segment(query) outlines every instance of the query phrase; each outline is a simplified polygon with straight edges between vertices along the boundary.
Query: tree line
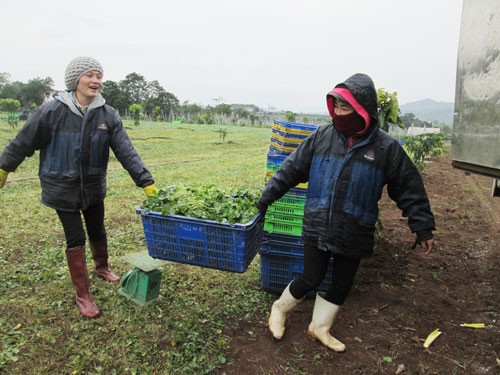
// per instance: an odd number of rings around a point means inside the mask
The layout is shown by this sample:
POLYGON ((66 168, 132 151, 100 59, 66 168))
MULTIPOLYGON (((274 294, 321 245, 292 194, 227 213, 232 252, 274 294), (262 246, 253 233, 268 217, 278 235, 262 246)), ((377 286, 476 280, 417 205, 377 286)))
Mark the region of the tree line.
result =
POLYGON ((43 94, 47 91, 51 91, 54 84, 53 79, 49 77, 43 78, 34 78, 25 83, 17 81, 13 82, 10 82, 10 75, 7 73, 0 73, 0 102, 2 107, 1 109, 5 111, 12 112, 18 111, 22 108, 29 108, 34 109, 43 102, 43 94))
MULTIPOLYGON (((270 124, 275 118, 291 121, 325 121, 321 118, 300 117, 291 111, 284 112, 279 115, 268 113, 254 105, 227 104, 222 102, 222 98, 214 99, 215 106, 204 106, 187 101, 180 103, 179 99, 172 93, 165 90, 157 80, 149 81, 143 76, 134 72, 129 74, 122 80, 117 82, 109 80, 103 82, 102 94, 108 104, 116 108, 121 116, 127 119, 132 119, 136 123, 143 119, 154 121, 158 121, 206 124, 234 124, 258 126, 264 124, 270 124)), ((11 82, 9 73, 0 73, 0 110, 12 113, 27 109, 36 110, 43 102, 43 94, 48 91, 54 94, 54 82, 52 78, 34 78, 25 83, 17 81, 11 82)))
MULTIPOLYGON (((117 109, 122 117, 133 120, 137 125, 141 120, 191 123, 202 124, 238 124, 258 126, 264 124, 270 124, 275 119, 321 124, 329 120, 327 116, 300 116, 290 111, 279 113, 270 113, 263 110, 254 105, 239 105, 222 103, 222 98, 213 99, 217 104, 213 106, 204 106, 187 101, 180 103, 179 99, 172 93, 165 90, 157 80, 149 81, 143 76, 134 72, 129 74, 122 80, 117 82, 109 80, 103 82, 102 93, 107 103, 117 109)), ((13 113, 28 109, 34 110, 42 104, 45 92, 54 92, 54 80, 50 77, 30 79, 27 83, 17 81, 11 82, 9 73, 0 73, 0 110, 13 113)), ((387 129, 384 118, 389 122, 406 129, 412 126, 421 126, 432 127, 432 123, 419 120, 412 112, 400 116, 396 93, 390 93, 379 88, 378 92, 379 122, 383 129, 387 129)))

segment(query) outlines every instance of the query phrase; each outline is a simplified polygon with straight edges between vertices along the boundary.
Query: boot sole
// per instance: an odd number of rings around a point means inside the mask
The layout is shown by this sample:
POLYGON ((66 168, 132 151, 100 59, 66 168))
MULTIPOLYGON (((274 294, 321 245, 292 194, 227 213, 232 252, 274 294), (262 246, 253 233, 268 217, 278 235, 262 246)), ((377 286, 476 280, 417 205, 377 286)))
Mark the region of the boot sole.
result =
POLYGON ((116 279, 111 279, 101 274, 96 271, 94 273, 98 276, 106 281, 110 282, 117 283, 121 280, 120 279, 117 275, 118 278, 116 279))
POLYGON ((281 341, 282 340, 284 335, 280 337, 279 338, 275 336, 273 332, 272 333, 271 329, 268 328, 269 333, 271 334, 272 338, 278 341, 281 341))
POLYGON ((337 353, 343 353, 347 350, 346 349, 345 347, 343 350, 337 350, 331 347, 326 345, 313 334, 309 331, 308 330, 307 337, 313 341, 318 342, 319 342, 324 346, 329 349, 337 353))
POLYGON ((283 334, 279 337, 275 336, 275 335, 271 329, 270 326, 271 326, 270 321, 269 319, 268 321, 268 330, 274 339, 279 340, 277 341, 282 340, 282 339, 284 335, 285 331, 283 331, 283 334))
POLYGON ((99 308, 96 315, 85 315, 80 308, 76 300, 74 302, 79 311, 81 315, 82 316, 87 319, 92 319, 99 318, 101 315, 101 311, 99 308))

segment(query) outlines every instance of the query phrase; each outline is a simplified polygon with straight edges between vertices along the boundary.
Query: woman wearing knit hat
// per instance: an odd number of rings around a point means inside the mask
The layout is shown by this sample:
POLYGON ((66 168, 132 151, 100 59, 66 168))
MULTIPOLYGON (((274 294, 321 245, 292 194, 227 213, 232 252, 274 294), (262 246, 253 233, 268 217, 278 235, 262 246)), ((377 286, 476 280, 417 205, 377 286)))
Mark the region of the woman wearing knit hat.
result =
POLYGON ((0 158, 0 189, 4 186, 8 173, 16 170, 26 157, 32 156, 35 151, 39 149, 39 174, 42 190, 41 202, 56 210, 62 224, 66 240, 66 255, 71 278, 76 291, 76 303, 82 315, 88 318, 98 317, 100 312, 91 295, 85 255, 85 245, 86 237, 82 219, 83 215, 97 274, 109 282, 119 282, 119 277, 110 271, 108 263, 108 252, 106 231, 104 224, 104 199, 106 195, 106 176, 110 148, 137 185, 143 188, 148 197, 157 193, 153 177, 134 148, 115 110, 106 104, 100 93, 102 86, 103 68, 98 61, 90 57, 81 56, 74 59, 68 64, 65 74, 65 83, 68 91, 58 93, 54 100, 46 104, 33 114, 16 136, 6 147, 0 158))
POLYGON ((378 203, 385 185, 390 196, 408 219, 408 224, 412 232, 416 233, 416 243, 420 244, 428 256, 433 246, 434 219, 420 174, 398 142, 377 127, 377 94, 371 78, 359 73, 350 77, 327 94, 327 106, 333 121, 330 125, 320 127, 311 135, 283 162, 281 167, 269 180, 258 203, 260 213, 265 213, 268 205, 274 202, 299 183, 308 182, 308 187, 303 220, 302 234, 304 245, 304 272, 289 283, 278 300, 274 302, 269 319, 269 328, 274 338, 281 339, 284 334, 287 314, 297 306, 309 292, 318 288, 323 280, 333 254, 332 282, 326 293, 317 293, 311 322, 308 329, 309 336, 334 351, 343 352, 346 346, 329 333, 341 306, 350 292, 361 259, 373 256, 375 226, 378 218, 378 203))

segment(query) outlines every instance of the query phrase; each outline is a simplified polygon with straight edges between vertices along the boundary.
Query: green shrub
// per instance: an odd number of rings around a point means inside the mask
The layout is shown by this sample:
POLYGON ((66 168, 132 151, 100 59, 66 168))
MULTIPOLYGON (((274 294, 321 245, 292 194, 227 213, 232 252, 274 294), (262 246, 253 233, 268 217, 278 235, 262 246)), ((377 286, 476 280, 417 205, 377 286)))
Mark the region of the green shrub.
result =
POLYGON ((442 133, 438 133, 436 134, 425 134, 413 136, 403 136, 402 138, 404 142, 404 148, 412 160, 419 171, 425 170, 425 159, 430 156, 437 156, 442 154, 443 138, 444 137, 442 133))

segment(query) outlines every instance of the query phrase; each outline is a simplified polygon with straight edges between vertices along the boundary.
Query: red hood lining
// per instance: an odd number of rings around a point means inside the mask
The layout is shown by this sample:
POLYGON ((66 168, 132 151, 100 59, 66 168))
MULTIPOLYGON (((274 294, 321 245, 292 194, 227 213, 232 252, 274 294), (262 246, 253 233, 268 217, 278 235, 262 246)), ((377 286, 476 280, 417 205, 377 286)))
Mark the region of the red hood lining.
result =
POLYGON ((331 117, 334 110, 334 98, 331 94, 335 93, 343 97, 353 108, 364 120, 366 125, 364 130, 357 134, 363 133, 367 130, 370 125, 371 121, 371 117, 361 104, 360 105, 349 89, 340 87, 336 87, 327 94, 327 106, 331 117))

